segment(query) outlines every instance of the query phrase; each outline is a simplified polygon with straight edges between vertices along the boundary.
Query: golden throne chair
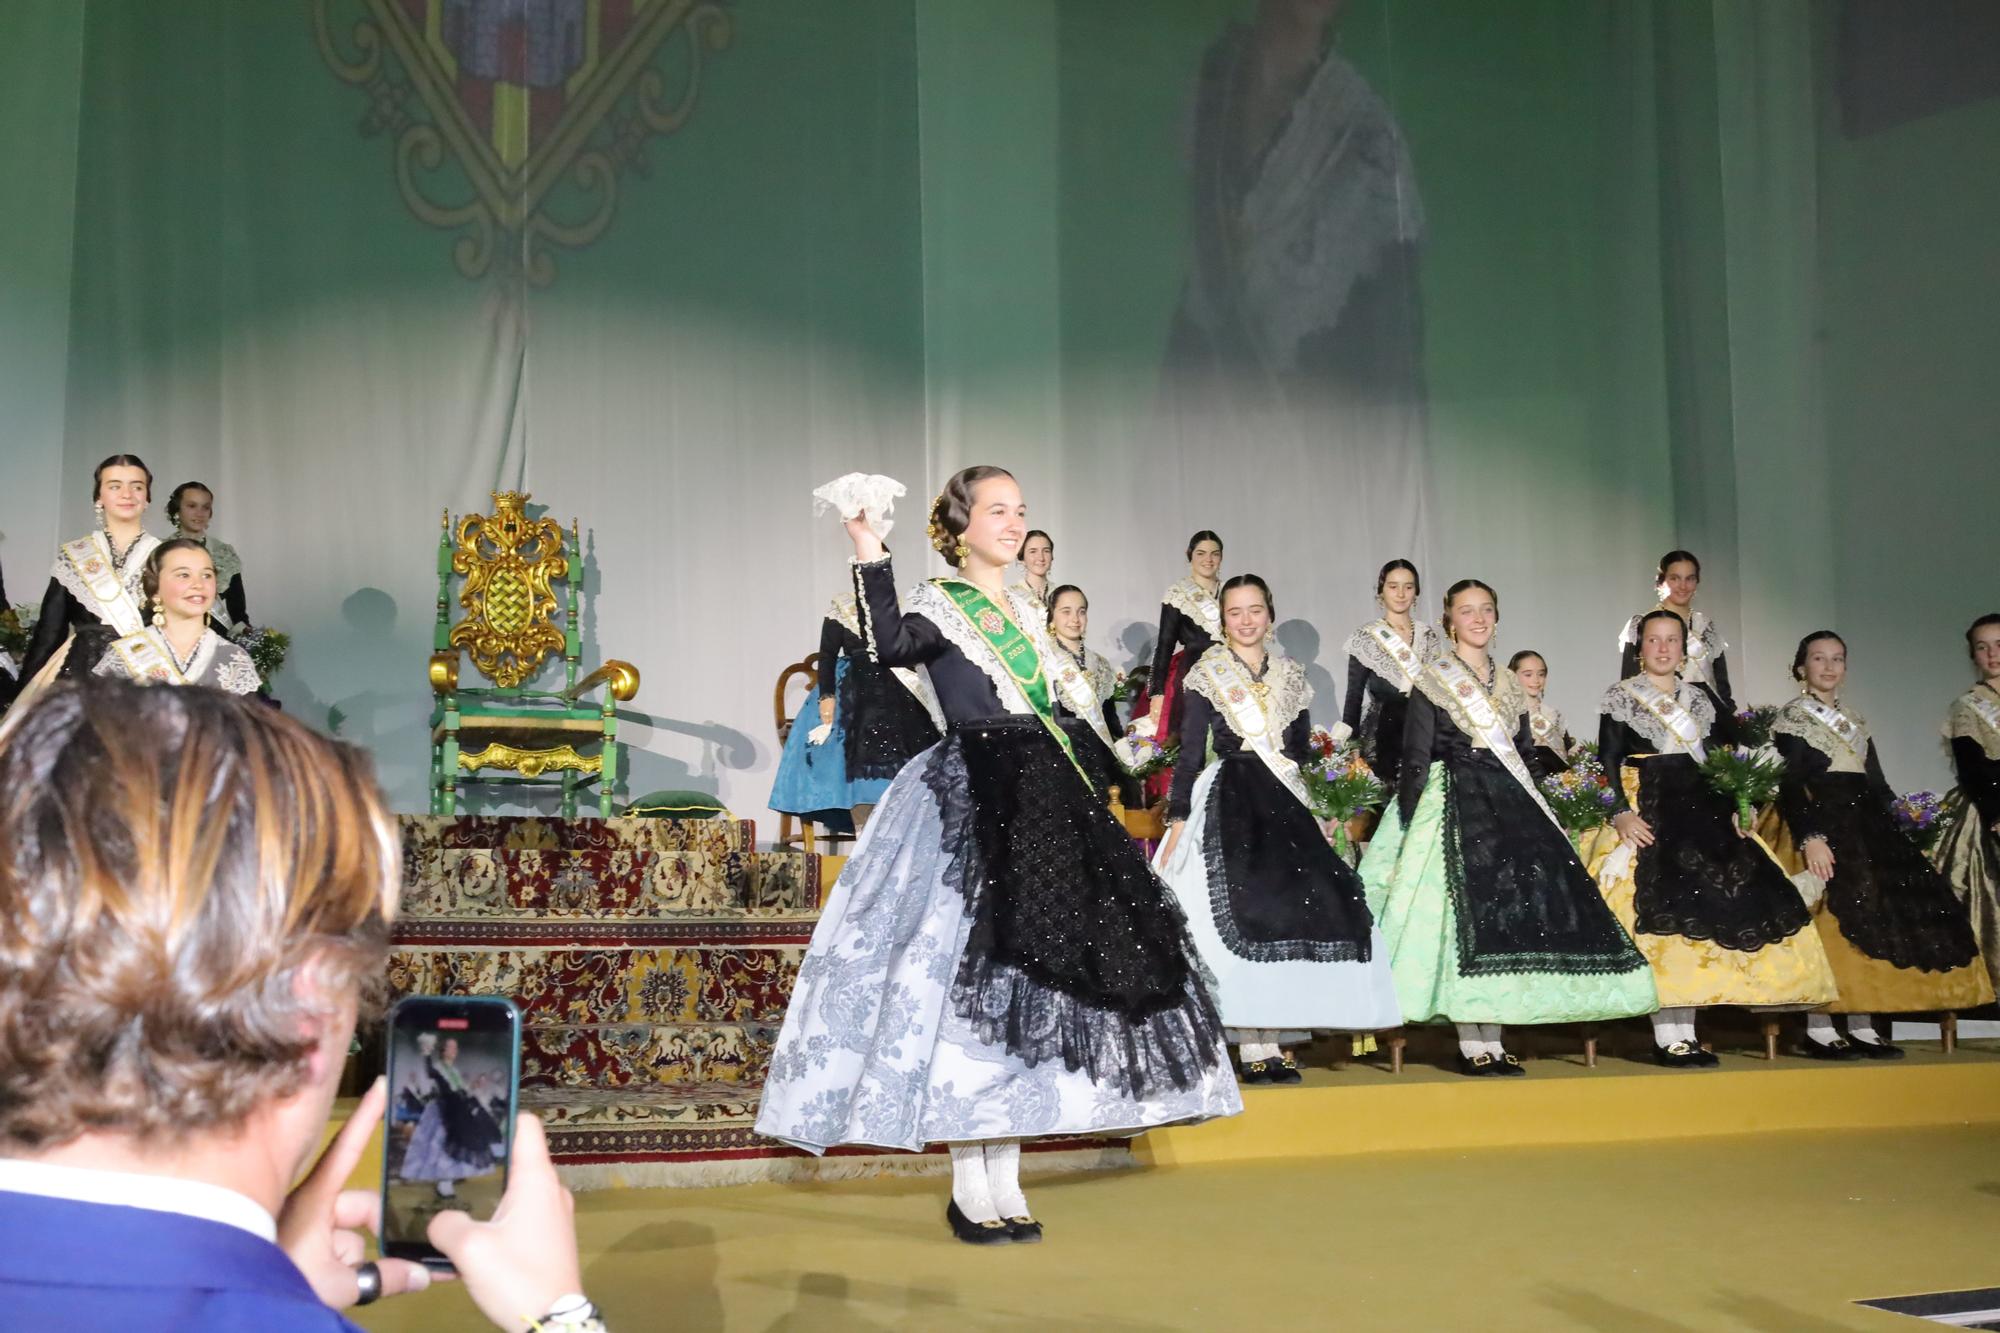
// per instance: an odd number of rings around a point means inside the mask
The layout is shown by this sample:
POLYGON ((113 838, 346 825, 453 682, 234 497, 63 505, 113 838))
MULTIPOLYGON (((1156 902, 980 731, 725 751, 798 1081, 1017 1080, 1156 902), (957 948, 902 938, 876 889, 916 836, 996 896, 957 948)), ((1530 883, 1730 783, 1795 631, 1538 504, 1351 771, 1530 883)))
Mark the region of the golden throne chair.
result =
POLYGON ((567 541, 557 520, 527 515, 528 493, 492 492, 493 513, 464 515, 455 525, 446 510, 437 554, 439 581, 434 648, 428 668, 436 703, 431 718, 431 810, 434 815, 457 815, 465 785, 560 787, 562 818, 575 818, 580 789, 595 784, 599 816, 611 817, 621 771, 617 705, 635 697, 641 679, 634 665, 611 658, 579 680, 581 636, 579 628, 580 535, 574 519, 567 541), (558 652, 562 663, 561 689, 531 689, 558 652), (462 655, 490 687, 460 687, 462 655), (455 600, 466 615, 450 624, 453 575, 463 580, 455 600), (605 685, 600 703, 585 697, 605 685))

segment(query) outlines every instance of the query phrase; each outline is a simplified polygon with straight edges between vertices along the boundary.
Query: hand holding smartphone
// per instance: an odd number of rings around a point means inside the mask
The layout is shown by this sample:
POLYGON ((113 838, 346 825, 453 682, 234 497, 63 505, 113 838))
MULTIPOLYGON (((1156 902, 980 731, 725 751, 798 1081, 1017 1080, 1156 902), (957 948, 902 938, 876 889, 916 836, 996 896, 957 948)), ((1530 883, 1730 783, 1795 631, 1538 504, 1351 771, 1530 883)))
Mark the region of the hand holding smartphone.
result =
POLYGON ((387 1028, 387 1076, 381 1245, 384 1256, 411 1260, 448 1272, 452 1264, 430 1244, 427 1234, 431 1221, 445 1211, 461 1211, 477 1221, 491 1220, 506 1188, 518 1107, 521 1033, 519 1011, 503 997, 409 996, 390 1011, 387 1028))

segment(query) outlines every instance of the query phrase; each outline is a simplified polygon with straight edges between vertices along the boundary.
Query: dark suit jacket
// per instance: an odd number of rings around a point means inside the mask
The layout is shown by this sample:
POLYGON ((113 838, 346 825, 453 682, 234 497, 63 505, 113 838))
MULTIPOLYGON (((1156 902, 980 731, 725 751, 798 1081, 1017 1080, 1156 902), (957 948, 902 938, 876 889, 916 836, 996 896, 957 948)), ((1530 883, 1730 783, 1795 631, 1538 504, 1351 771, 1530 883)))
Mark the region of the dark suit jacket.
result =
POLYGON ((302 1274, 278 1246, 228 1224, 156 1210, 78 1202, 0 1190, 0 1327, 58 1329, 71 1333, 361 1333, 355 1326, 321 1303, 302 1274))

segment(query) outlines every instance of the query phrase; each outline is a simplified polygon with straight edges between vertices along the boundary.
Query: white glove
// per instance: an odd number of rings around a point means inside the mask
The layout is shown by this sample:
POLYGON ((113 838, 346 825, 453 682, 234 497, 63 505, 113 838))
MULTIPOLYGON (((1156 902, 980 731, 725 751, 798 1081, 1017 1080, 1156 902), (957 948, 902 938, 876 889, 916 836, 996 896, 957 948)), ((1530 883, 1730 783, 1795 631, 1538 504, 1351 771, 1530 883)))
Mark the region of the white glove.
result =
POLYGON ((1335 724, 1330 733, 1336 745, 1344 744, 1353 736, 1353 728, 1344 722, 1335 724))
POLYGON ((845 521, 864 514, 868 526, 878 539, 886 540, 893 525, 891 517, 895 500, 907 494, 905 486, 886 476, 850 472, 816 489, 813 493, 815 501, 814 512, 816 517, 830 509, 836 510, 845 521))
POLYGON ((808 734, 808 744, 814 746, 823 744, 830 738, 833 728, 833 724, 829 722, 823 722, 813 728, 808 734))

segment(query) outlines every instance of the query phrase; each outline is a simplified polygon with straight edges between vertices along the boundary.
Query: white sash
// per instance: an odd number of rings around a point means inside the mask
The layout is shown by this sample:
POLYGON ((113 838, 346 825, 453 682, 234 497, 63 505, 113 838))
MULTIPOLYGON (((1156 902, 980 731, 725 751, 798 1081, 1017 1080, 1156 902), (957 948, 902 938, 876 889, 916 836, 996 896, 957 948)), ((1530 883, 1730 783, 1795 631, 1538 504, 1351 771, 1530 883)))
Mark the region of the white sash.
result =
POLYGON ((1102 717, 1102 701, 1089 671, 1078 665, 1074 657, 1050 634, 1037 637, 1037 647, 1044 650, 1044 661, 1058 663, 1058 667, 1051 675, 1051 683, 1066 708, 1093 729, 1109 747, 1114 744, 1102 717))
POLYGON ((1700 724, 1675 696, 1666 694, 1641 677, 1620 682, 1620 686, 1666 727, 1670 733, 1682 742, 1698 763, 1705 761, 1706 753, 1700 724))
POLYGON ((1173 607, 1197 622, 1212 639, 1221 638, 1221 612, 1218 598, 1205 592, 1191 577, 1170 585, 1162 599, 1163 603, 1173 607))
POLYGON ((1412 643, 1408 643, 1384 620, 1378 620, 1367 627, 1367 631, 1381 646, 1402 673, 1401 680, 1394 682, 1402 693, 1408 694, 1422 665, 1412 643))
POLYGON ((1545 711, 1531 704, 1529 714, 1531 735, 1537 743, 1550 749, 1562 758, 1567 759, 1566 748, 1563 743, 1562 720, 1559 714, 1552 711, 1545 711))
MULTIPOLYGON (((112 646, 122 663, 126 674, 133 680, 158 682, 176 686, 190 684, 190 677, 179 669, 169 648, 161 640, 156 631, 150 628, 118 638, 112 646)), ((201 657, 199 648, 195 657, 201 657)))
MULTIPOLYGON (((1267 705, 1268 689, 1260 692, 1246 667, 1225 648, 1220 658, 1207 653, 1194 669, 1206 676, 1213 692, 1210 697, 1227 715, 1234 731, 1303 806, 1311 809, 1311 798, 1300 775, 1297 763, 1283 753, 1280 740, 1275 735, 1267 705)), ((1184 738, 1184 743, 1198 743, 1192 738, 1184 738)))
POLYGON ((1866 730, 1836 707, 1829 705, 1807 693, 1794 700, 1794 705, 1833 734, 1857 759, 1865 762, 1868 739, 1866 730))
POLYGON ((1538 807, 1560 831, 1564 827, 1545 801, 1536 781, 1516 748, 1512 732, 1505 724, 1486 689, 1454 653, 1433 660, 1426 668, 1459 700, 1467 720, 1514 779, 1533 799, 1538 807))
POLYGON ((109 550, 100 533, 94 532, 87 536, 63 543, 61 553, 95 603, 92 609, 107 623, 126 636, 139 633, 146 627, 145 618, 112 563, 109 550))
POLYGON ((1995 734, 2000 734, 2000 695, 1975 689, 1963 697, 1966 704, 1995 734))

